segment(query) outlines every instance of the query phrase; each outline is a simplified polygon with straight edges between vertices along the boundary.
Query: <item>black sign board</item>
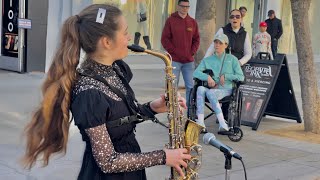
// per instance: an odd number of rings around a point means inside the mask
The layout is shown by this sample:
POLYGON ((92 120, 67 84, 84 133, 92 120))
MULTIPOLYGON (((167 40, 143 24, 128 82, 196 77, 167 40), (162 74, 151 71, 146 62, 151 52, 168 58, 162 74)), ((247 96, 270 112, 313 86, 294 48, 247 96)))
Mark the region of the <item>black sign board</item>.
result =
POLYGON ((301 119, 294 94, 288 68, 286 56, 283 54, 278 54, 275 60, 255 59, 251 59, 244 67, 245 78, 246 84, 239 86, 243 93, 243 97, 241 115, 241 120, 242 124, 252 127, 253 130, 257 130, 263 116, 264 115, 268 115, 286 118, 295 120, 301 124, 301 119))
POLYGON ((5 56, 14 57, 18 57, 18 41, 19 37, 18 36, 18 27, 19 7, 19 0, 3 0, 2 2, 3 6, 2 11, 2 41, 2 45, 1 54, 5 56))

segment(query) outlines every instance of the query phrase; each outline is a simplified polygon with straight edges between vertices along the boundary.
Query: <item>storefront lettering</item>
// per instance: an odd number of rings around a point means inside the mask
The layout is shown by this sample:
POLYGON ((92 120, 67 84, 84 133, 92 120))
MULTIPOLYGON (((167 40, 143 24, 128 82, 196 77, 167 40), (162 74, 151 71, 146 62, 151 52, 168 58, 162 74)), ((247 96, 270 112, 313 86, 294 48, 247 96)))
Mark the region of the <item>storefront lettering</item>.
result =
MULTIPOLYGON (((13 24, 14 13, 12 9, 11 9, 8 11, 8 17, 10 21, 8 24, 8 28, 9 32, 12 32, 14 27, 13 24)), ((12 0, 10 0, 10 8, 13 8, 12 7, 12 0)))
POLYGON ((257 78, 261 78, 262 76, 273 77, 272 73, 271 66, 265 67, 259 67, 248 65, 247 65, 245 69, 246 72, 250 73, 250 76, 253 76, 257 78))

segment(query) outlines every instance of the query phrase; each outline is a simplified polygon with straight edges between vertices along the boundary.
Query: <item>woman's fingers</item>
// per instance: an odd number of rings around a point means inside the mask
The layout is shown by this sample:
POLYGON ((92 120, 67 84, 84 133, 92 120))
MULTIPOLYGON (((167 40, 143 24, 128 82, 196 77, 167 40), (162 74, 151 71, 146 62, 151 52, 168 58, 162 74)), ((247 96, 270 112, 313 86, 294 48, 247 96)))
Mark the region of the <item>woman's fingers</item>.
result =
POLYGON ((161 99, 164 101, 165 101, 165 94, 160 94, 161 99))
POLYGON ((182 169, 182 167, 187 168, 188 166, 187 161, 191 159, 191 155, 189 153, 188 155, 188 150, 184 148, 179 148, 181 149, 165 149, 166 155, 166 164, 172 167, 174 167, 179 174, 184 177, 184 173, 182 169))
POLYGON ((186 103, 186 102, 185 98, 184 98, 180 96, 178 99, 179 105, 182 106, 185 110, 187 108, 186 103))
POLYGON ((184 176, 184 173, 180 167, 180 165, 179 167, 178 165, 174 167, 176 170, 180 175, 180 176, 184 178, 185 174, 184 176))
POLYGON ((182 157, 184 160, 190 160, 191 159, 191 155, 189 154, 183 154, 182 157))
POLYGON ((184 154, 188 153, 188 150, 186 148, 182 148, 181 150, 180 148, 180 152, 184 154))
POLYGON ((188 165, 185 161, 181 160, 180 162, 180 166, 181 165, 186 168, 188 167, 188 165))

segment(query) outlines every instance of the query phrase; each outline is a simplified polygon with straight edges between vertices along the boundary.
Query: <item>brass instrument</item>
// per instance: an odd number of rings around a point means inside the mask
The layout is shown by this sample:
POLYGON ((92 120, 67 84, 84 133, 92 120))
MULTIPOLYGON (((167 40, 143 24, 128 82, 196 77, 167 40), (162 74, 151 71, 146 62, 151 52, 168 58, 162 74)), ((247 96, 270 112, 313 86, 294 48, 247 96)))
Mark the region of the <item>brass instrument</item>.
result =
POLYGON ((166 90, 165 95, 166 102, 168 109, 169 133, 169 142, 166 147, 170 149, 186 148, 191 155, 192 156, 191 160, 187 162, 188 166, 187 168, 182 167, 185 174, 185 178, 181 177, 179 173, 172 167, 169 180, 182 180, 180 179, 193 180, 198 179, 198 171, 201 165, 202 151, 202 147, 198 143, 200 132, 204 128, 193 121, 185 118, 183 114, 180 110, 178 99, 177 89, 175 85, 175 76, 172 71, 172 61, 170 55, 150 50, 148 50, 136 45, 132 45, 127 47, 134 52, 144 52, 155 56, 161 58, 164 62, 166 67, 165 68, 166 78, 165 76, 166 84, 166 90))

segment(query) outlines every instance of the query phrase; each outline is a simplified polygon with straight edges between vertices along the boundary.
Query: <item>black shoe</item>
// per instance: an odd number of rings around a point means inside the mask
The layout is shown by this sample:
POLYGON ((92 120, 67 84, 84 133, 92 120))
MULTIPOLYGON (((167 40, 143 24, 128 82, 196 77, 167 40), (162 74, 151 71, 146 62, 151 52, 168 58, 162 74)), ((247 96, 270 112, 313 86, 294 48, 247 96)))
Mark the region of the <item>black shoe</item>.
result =
POLYGON ((151 46, 149 36, 143 36, 143 39, 146 45, 148 50, 152 49, 151 48, 151 46))
POLYGON ((134 43, 135 45, 139 45, 139 42, 141 34, 138 32, 136 32, 134 38, 134 43))

